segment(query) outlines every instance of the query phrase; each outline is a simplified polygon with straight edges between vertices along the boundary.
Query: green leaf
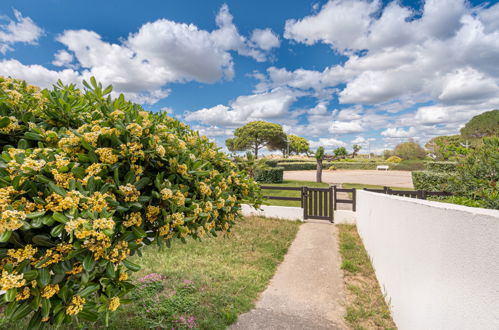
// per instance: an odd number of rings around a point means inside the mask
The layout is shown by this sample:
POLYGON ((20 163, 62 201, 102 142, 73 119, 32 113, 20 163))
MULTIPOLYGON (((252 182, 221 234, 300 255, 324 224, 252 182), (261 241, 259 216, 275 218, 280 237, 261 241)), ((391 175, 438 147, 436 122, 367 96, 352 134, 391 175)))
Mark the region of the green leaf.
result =
POLYGON ((57 212, 55 212, 52 216, 55 220, 63 224, 65 224, 68 220, 68 218, 62 214, 57 212))
POLYGON ((51 237, 45 234, 39 234, 41 235, 36 235, 32 238, 32 242, 36 244, 41 246, 52 247, 56 245, 50 238, 51 237))
POLYGON ((78 317, 83 319, 87 321, 94 322, 98 319, 98 313, 95 311, 94 311, 87 309, 83 309, 78 315, 78 317))
POLYGON ((140 227, 134 226, 131 228, 133 233, 137 238, 141 238, 146 237, 146 232, 140 227))
POLYGON ((65 225, 64 224, 60 224, 54 227, 53 227, 50 233, 52 237, 57 237, 61 234, 63 230, 65 225))
POLYGON ((0 128, 3 128, 7 126, 11 123, 10 119, 8 117, 4 117, 0 119, 0 128))
POLYGON ((78 295, 83 297, 99 290, 100 286, 99 284, 94 284, 86 287, 78 292, 78 295))
POLYGON ((136 183, 135 184, 137 190, 141 190, 143 188, 150 182, 150 178, 149 177, 145 177, 141 179, 136 183))
POLYGON ((12 288, 6 291, 4 298, 5 302, 11 302, 15 300, 17 292, 17 290, 16 288, 12 288))
POLYGON ((12 234, 12 231, 7 231, 0 234, 0 243, 3 243, 8 242, 12 234))
POLYGON ((51 303, 49 299, 45 299, 45 298, 41 300, 41 307, 42 317, 47 317, 49 315, 51 306, 51 303))
POLYGON ((66 196, 66 192, 63 188, 58 186, 52 182, 49 182, 48 184, 51 191, 56 193, 64 197, 66 196))
POLYGON ((50 279, 51 277, 48 269, 46 268, 42 268, 37 272, 39 273, 39 277, 38 281, 41 287, 44 287, 50 283, 50 279))
POLYGON ((38 271, 36 270, 31 270, 26 272, 25 271, 23 278, 28 282, 33 280, 37 278, 38 274, 38 271))
POLYGON ((125 259, 125 260, 122 261, 125 266, 126 267, 132 271, 136 272, 140 270, 141 268, 140 266, 136 264, 131 262, 131 261, 125 259))
POLYGON ((40 211, 38 212, 33 212, 26 215, 26 218, 30 219, 38 217, 43 215, 47 212, 45 211, 40 211))
POLYGON ((83 263, 83 268, 87 271, 89 272, 90 271, 93 269, 95 261, 92 253, 90 253, 84 258, 83 263))
POLYGON ((27 316, 32 310, 30 305, 29 302, 24 302, 24 303, 20 305, 18 309, 13 313, 11 319, 14 321, 19 320, 27 316))

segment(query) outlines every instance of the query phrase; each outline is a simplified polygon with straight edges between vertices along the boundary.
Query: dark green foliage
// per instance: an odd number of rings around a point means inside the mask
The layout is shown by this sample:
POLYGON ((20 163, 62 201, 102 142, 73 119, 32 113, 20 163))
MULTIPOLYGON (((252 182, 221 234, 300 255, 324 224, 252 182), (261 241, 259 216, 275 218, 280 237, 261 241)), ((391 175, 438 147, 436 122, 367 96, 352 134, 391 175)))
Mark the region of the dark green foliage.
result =
POLYGON ((242 127, 237 128, 234 133, 234 138, 226 140, 226 145, 230 152, 238 151, 251 150, 254 154, 257 159, 258 157, 258 151, 265 146, 272 150, 280 150, 282 147, 282 141, 286 139, 286 136, 283 131, 281 125, 262 121, 253 121, 242 127))
POLYGON ((395 170, 410 171, 415 171, 422 170, 426 169, 426 165, 425 161, 421 160, 404 160, 399 163, 395 165, 391 169, 395 170))
POLYGON ((282 183, 283 181, 283 173, 284 169, 281 167, 263 167, 256 169, 254 173, 254 179, 259 183, 282 183))
POLYGON ((401 143, 394 148, 393 154, 405 160, 422 159, 426 158, 426 153, 424 149, 417 143, 413 141, 409 141, 407 142, 401 143))
POLYGON ((446 173, 427 171, 413 171, 412 176, 413 184, 416 190, 435 191, 443 191, 452 192, 453 188, 452 180, 453 176, 452 174, 446 173))
POLYGON ((499 179, 499 137, 489 137, 483 139, 483 144, 469 154, 461 163, 457 170, 457 174, 455 180, 455 190, 458 195, 477 200, 482 200, 487 208, 499 209, 499 189, 498 185, 499 179))
POLYGON ((429 162, 426 164, 428 172, 429 171, 440 172, 455 172, 457 169, 457 162, 429 162))
POLYGON ((337 148, 333 151, 335 156, 338 157, 343 156, 347 156, 348 153, 345 147, 339 147, 337 148))
POLYGON ((461 134, 464 138, 473 139, 481 138, 487 136, 499 135, 499 110, 492 110, 473 117, 461 130, 461 134))

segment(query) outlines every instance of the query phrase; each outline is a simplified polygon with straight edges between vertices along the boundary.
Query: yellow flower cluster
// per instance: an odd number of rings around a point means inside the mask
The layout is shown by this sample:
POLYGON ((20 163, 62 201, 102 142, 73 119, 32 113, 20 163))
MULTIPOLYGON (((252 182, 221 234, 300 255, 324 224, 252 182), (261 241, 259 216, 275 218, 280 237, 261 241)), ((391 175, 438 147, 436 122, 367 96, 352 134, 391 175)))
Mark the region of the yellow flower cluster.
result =
POLYGON ((72 297, 71 304, 67 307, 66 312, 67 315, 76 315, 82 311, 85 303, 86 303, 86 300, 85 299, 77 295, 72 297))
POLYGON ((17 293, 16 296, 16 301, 20 301, 28 299, 30 296, 30 294, 31 292, 29 287, 24 287, 22 291, 17 293))
POLYGON ((27 244, 24 248, 14 249, 10 249, 7 251, 7 255, 12 258, 16 260, 15 263, 20 263, 25 260, 30 259, 35 255, 38 250, 37 248, 33 248, 31 244, 27 244))
POLYGON ((134 123, 130 123, 132 124, 127 125, 126 129, 129 130, 132 135, 133 136, 137 137, 141 137, 142 135, 142 127, 138 124, 134 123))
POLYGON ((211 195, 212 192, 210 187, 205 183, 204 182, 200 182, 199 185, 199 190, 203 195, 207 196, 211 195))
POLYGON ((2 233, 8 231, 13 231, 23 226, 22 222, 26 217, 26 216, 25 212, 21 211, 13 210, 5 210, 1 212, 0 221, 0 233, 2 233))
POLYGON ((126 227, 139 226, 142 224, 142 217, 140 213, 141 212, 133 212, 127 216, 125 221, 123 221, 123 225, 126 227))
POLYGON ((133 202, 138 201, 139 195, 140 197, 140 192, 137 190, 135 186, 131 184, 126 184, 128 185, 123 185, 119 186, 119 191, 125 196, 124 198, 125 202, 133 202))
POLYGON ((116 311, 117 309, 120 305, 120 298, 118 297, 113 297, 112 299, 111 297, 108 308, 111 311, 116 311))
POLYGON ((128 273, 124 272, 120 272, 118 278, 119 281, 124 281, 128 280, 129 276, 128 277, 128 273))
POLYGON ((173 220, 173 227, 179 226, 184 224, 184 215, 183 213, 175 212, 177 213, 173 213, 171 216, 173 220))
POLYGON ((105 198, 108 198, 115 199, 114 196, 108 193, 104 193, 104 194, 98 191, 96 191, 90 196, 88 198, 83 207, 85 209, 89 209, 92 211, 101 213, 104 209, 108 207, 108 203, 105 198))
POLYGON ((117 263, 127 258, 130 254, 130 250, 128 247, 128 242, 124 241, 120 241, 114 248, 112 248, 108 256, 106 256, 106 259, 113 263, 117 263))
POLYGON ((41 290, 41 297, 44 298, 49 299, 54 295, 58 293, 60 289, 58 284, 50 284, 46 286, 41 290))
POLYGON ((148 205, 147 208, 146 216, 147 220, 151 223, 154 223, 158 217, 160 213, 161 212, 159 207, 158 206, 148 205))
POLYGON ((113 219, 111 218, 101 218, 94 220, 92 225, 93 229, 95 229, 106 230, 106 229, 110 230, 114 229, 115 223, 113 219))
POLYGON ((112 153, 113 149, 111 148, 97 148, 95 151, 99 156, 100 161, 107 164, 113 164, 117 162, 119 158, 118 157, 118 156, 112 153))
POLYGON ((5 270, 2 271, 2 275, 0 278, 0 289, 6 291, 12 288, 19 288, 25 285, 26 281, 26 280, 23 279, 24 275, 25 274, 21 274, 17 275, 14 273, 9 273, 5 270))
POLYGON ((128 143, 125 145, 121 145, 121 150, 120 154, 124 156, 129 156, 131 163, 135 163, 140 159, 144 158, 145 154, 143 150, 143 146, 141 143, 135 142, 130 142, 132 143, 128 143))
POLYGON ((187 165, 183 164, 177 166, 177 173, 178 173, 183 176, 188 176, 188 172, 187 174, 188 169, 187 165))
POLYGON ((64 198, 57 193, 53 193, 46 198, 46 202, 45 209, 50 211, 59 212, 70 209, 74 208, 78 208, 81 196, 81 193, 77 191, 69 191, 64 198))
MULTIPOLYGON (((15 131, 20 129, 20 126, 18 121, 16 117, 11 116, 9 117, 8 117, 10 122, 9 123, 7 126, 0 128, 0 133, 5 134, 9 134, 15 131)), ((0 116, 0 120, 6 118, 0 116)))
POLYGON ((159 192, 161 193, 161 197, 163 200, 167 200, 172 198, 173 197, 173 193, 171 189, 165 188, 164 188, 159 192))
POLYGON ((176 191, 175 196, 174 194, 174 199, 175 201, 177 206, 184 206, 185 204, 185 195, 180 191, 176 191))

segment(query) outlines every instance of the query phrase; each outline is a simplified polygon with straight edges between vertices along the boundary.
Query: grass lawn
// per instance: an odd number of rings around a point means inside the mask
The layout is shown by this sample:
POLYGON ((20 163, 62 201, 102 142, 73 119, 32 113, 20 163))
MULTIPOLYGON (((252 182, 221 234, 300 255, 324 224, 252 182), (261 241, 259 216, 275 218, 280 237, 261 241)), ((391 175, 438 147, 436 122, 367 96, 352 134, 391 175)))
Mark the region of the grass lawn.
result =
POLYGON ((342 262, 341 268, 344 270, 344 278, 346 290, 346 312, 345 319, 349 326, 354 329, 397 329, 391 317, 389 308, 386 304, 373 270, 369 257, 357 232, 355 225, 336 225, 339 231, 340 251, 342 262))
MULTIPOLYGON (((280 184, 261 184, 267 186, 273 186, 296 187, 303 187, 301 186, 313 187, 326 188, 330 185, 326 183, 319 183, 311 181, 303 181, 285 180, 280 184)), ((273 196, 296 197, 301 197, 301 191, 273 190, 264 190, 263 193, 267 196, 273 196)), ((300 207, 300 201, 270 200, 266 200, 264 204, 266 205, 293 206, 300 207)))
MULTIPOLYGON (((383 189, 383 186, 377 185, 362 184, 352 183, 343 183, 342 186, 344 188, 350 189, 351 188, 362 189, 366 188, 371 189, 383 189)), ((388 187, 395 190, 414 190, 414 188, 398 187, 388 187)))
MULTIPOLYGON (((300 223, 296 222, 248 217, 238 223, 230 237, 207 238, 201 242, 188 239, 187 245, 176 241, 170 249, 159 251, 157 246, 150 246, 144 249, 142 257, 134 256, 132 261, 141 265, 142 269, 134 275, 133 281, 137 286, 130 295, 132 303, 120 307, 110 318, 110 329, 144 329, 148 328, 161 329, 224 329, 236 320, 238 315, 251 309, 256 301, 258 294, 266 288, 278 265, 283 259, 298 230, 300 223)), ((84 326, 90 328, 104 328, 103 322, 84 326)), ((7 329, 13 327, 0 321, 0 328, 7 329)), ((67 329, 79 327, 74 324, 67 329)))

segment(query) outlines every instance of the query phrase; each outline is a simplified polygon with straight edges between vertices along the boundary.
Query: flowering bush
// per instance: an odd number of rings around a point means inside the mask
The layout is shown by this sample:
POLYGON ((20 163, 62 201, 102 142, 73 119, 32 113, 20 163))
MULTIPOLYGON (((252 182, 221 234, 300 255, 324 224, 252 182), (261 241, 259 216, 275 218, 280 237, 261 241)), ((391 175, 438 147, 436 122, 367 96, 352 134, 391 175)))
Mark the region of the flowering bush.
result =
POLYGON ((39 326, 43 322, 59 325, 76 317, 95 322, 99 314, 116 310, 123 301, 122 297, 134 286, 127 281, 129 273, 140 268, 127 259, 145 245, 169 243, 172 239, 199 238, 209 235, 216 236, 216 231, 229 232, 236 220, 243 200, 259 206, 261 195, 255 183, 237 169, 215 145, 183 124, 164 114, 153 114, 145 111, 139 106, 125 100, 123 96, 113 99, 109 96, 112 87, 104 89, 92 79, 84 91, 59 83, 51 90, 41 90, 22 81, 0 77, 0 145, 3 151, 0 160, 0 284, 5 316, 15 320, 31 316, 30 328, 39 326))

